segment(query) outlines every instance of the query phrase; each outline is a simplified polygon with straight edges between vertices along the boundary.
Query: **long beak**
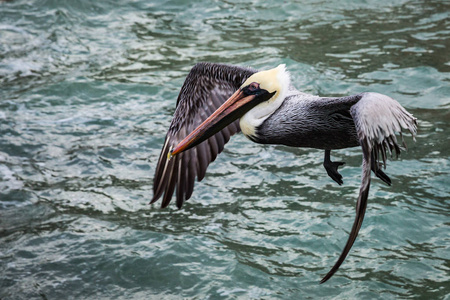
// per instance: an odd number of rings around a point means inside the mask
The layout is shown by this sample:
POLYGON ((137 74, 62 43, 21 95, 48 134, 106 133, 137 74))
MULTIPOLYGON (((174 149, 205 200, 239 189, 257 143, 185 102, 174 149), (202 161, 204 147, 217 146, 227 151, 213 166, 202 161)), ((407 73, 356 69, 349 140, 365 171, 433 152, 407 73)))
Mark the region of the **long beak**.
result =
POLYGON ((256 96, 254 95, 245 95, 240 88, 209 117, 184 139, 169 153, 169 157, 174 156, 199 144, 221 130, 243 115, 255 105, 249 105, 256 96))

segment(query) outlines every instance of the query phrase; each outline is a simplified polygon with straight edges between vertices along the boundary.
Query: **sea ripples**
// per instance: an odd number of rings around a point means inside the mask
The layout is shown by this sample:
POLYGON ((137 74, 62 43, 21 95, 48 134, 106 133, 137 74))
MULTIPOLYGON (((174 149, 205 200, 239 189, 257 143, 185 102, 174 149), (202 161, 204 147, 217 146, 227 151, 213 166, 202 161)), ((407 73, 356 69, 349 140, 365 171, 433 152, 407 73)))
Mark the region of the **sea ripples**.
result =
POLYGON ((449 168, 448 125, 449 113, 448 4, 441 1, 354 2, 292 1, 160 1, 101 2, 17 1, 0 2, 0 230, 0 299, 60 298, 258 298, 379 298, 448 298, 449 273, 449 168), (357 241, 339 272, 325 285, 316 284, 336 260, 351 228, 360 180, 360 149, 333 151, 333 159, 347 162, 342 171, 345 185, 337 186, 325 175, 321 151, 252 144, 241 135, 234 136, 181 211, 171 206, 163 210, 148 205, 152 192, 152 176, 183 78, 197 61, 225 62, 265 69, 285 62, 298 89, 319 95, 348 95, 370 90, 391 95, 419 119, 417 143, 406 137, 409 148, 398 160, 389 161, 387 171, 394 183, 390 188, 373 178, 367 215, 357 241))

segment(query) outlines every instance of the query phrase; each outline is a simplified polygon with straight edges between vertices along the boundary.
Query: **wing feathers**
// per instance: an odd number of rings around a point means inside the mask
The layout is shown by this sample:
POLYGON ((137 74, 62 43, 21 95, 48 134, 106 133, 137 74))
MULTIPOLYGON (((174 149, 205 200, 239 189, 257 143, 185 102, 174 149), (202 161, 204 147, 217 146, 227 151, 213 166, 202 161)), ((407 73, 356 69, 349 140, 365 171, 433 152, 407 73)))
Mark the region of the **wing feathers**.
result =
POLYGON ((356 214, 354 222, 346 244, 340 256, 335 264, 332 268, 327 274, 320 282, 321 283, 325 282, 334 275, 344 261, 355 241, 357 237, 363 221, 367 205, 367 202, 370 185, 371 177, 370 179, 371 165, 371 154, 370 156, 371 149, 370 145, 368 145, 367 141, 361 141, 361 146, 363 150, 363 163, 362 180, 356 207, 356 214))
POLYGON ((181 155, 177 155, 168 161, 167 155, 172 147, 176 146, 186 135, 192 131, 227 100, 241 85, 244 81, 256 71, 252 69, 221 64, 207 63, 198 63, 191 70, 185 80, 177 100, 177 106, 164 143, 155 172, 153 187, 154 195, 150 203, 154 203, 163 195, 162 207, 166 207, 170 202, 176 188, 176 204, 180 208, 185 200, 189 199, 192 194, 196 176, 200 182, 204 177, 208 166, 223 149, 225 144, 229 141, 230 136, 240 131, 238 120, 234 122, 207 140, 193 148, 186 151, 181 155))
POLYGON ((169 160, 168 165, 168 181, 167 185, 165 189, 165 193, 163 197, 163 202, 162 200, 161 208, 165 208, 170 202, 171 198, 176 186, 177 170, 179 157, 175 157, 174 159, 169 160))
POLYGON ((180 199, 181 202, 190 198, 193 192, 193 190, 195 182, 195 178, 197 174, 196 169, 196 163, 197 163, 195 158, 196 156, 196 149, 194 148, 193 150, 188 152, 184 155, 189 156, 190 156, 190 160, 189 160, 187 173, 186 188, 186 193, 184 199, 180 199))
POLYGON ((176 204, 178 208, 181 208, 182 203, 181 199, 185 198, 184 197, 186 186, 187 178, 187 174, 185 177, 182 171, 182 170, 187 168, 188 159, 184 159, 183 157, 186 153, 180 153, 178 162, 177 177, 176 200, 177 198, 176 204))
POLYGON ((401 149, 395 133, 399 133, 401 138, 401 144, 406 150, 406 144, 401 133, 402 128, 408 130, 412 134, 414 141, 417 130, 417 120, 408 112, 395 100, 387 96, 376 93, 363 93, 360 101, 351 107, 351 113, 355 123, 359 140, 367 140, 374 152, 378 166, 381 159, 385 168, 386 166, 387 155, 392 156, 394 152, 397 157, 400 153, 401 149))
POLYGON ((208 141, 203 142, 197 146, 197 158, 196 158, 198 162, 197 169, 198 180, 200 181, 204 178, 208 164, 212 161, 211 156, 210 149, 208 146, 208 141))
MULTIPOLYGON (((356 130, 363 153, 362 179, 356 207, 356 214, 352 229, 347 242, 340 256, 335 264, 326 276, 321 280, 321 284, 325 282, 337 271, 349 252, 357 236, 362 224, 366 209, 371 177, 371 166, 377 175, 388 184, 390 184, 390 178, 379 169, 380 163, 380 156, 385 168, 388 151, 391 156, 393 152, 398 156, 401 150, 395 135, 397 132, 401 133, 402 128, 409 130, 414 138, 417 131, 417 124, 416 119, 401 106, 398 102, 387 96, 375 93, 364 93, 358 102, 351 107, 350 112, 355 124, 356 130)), ((402 139, 402 144, 406 145, 402 139)))
POLYGON ((213 135, 209 140, 208 138, 208 142, 210 146, 211 152, 211 162, 215 160, 219 151, 216 138, 216 135, 213 135))
POLYGON ((167 156, 169 149, 168 145, 168 141, 166 140, 158 162, 156 174, 154 180, 154 184, 153 189, 154 191, 154 195, 150 203, 154 203, 162 194, 167 184, 167 178, 169 162, 168 160, 164 160, 163 158, 167 156))

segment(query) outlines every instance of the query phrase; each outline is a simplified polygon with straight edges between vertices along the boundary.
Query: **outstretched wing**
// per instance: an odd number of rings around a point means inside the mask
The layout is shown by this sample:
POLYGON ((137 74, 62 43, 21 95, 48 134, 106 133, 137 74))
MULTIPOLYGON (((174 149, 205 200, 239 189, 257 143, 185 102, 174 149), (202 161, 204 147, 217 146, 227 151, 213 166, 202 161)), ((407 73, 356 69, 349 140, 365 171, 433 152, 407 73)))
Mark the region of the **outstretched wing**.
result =
POLYGON ((355 241, 362 224, 365 213, 370 184, 371 168, 376 172, 381 165, 380 156, 385 166, 387 154, 395 152, 397 156, 400 154, 400 148, 395 133, 399 132, 402 139, 402 144, 406 149, 406 145, 401 134, 402 128, 409 130, 414 138, 417 130, 417 126, 416 119, 401 106, 398 102, 387 96, 376 93, 365 93, 360 95, 360 100, 349 109, 354 122, 359 140, 363 153, 362 178, 359 194, 356 207, 356 216, 347 242, 339 258, 333 267, 321 281, 323 283, 333 276, 345 259, 355 241))
POLYGON ((201 182, 208 166, 222 150, 233 134, 240 131, 239 120, 232 123, 202 143, 169 159, 167 154, 173 148, 217 109, 238 89, 247 78, 256 72, 256 70, 229 65, 209 63, 198 63, 193 67, 185 80, 177 100, 176 110, 166 136, 156 169, 153 186, 154 195, 150 203, 154 203, 164 194, 161 206, 163 208, 169 204, 176 188, 176 207, 181 208, 183 202, 191 197, 194 186, 195 176, 201 182))

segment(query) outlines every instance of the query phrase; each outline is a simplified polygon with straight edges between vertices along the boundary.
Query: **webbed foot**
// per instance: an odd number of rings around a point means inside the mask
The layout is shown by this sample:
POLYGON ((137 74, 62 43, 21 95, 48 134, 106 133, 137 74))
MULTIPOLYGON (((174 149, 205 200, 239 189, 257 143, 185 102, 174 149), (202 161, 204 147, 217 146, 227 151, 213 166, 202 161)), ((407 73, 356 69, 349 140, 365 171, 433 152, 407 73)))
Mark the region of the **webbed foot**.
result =
POLYGON ((343 165, 346 163, 344 162, 335 162, 331 161, 330 156, 331 150, 325 150, 324 162, 323 165, 326 170, 328 175, 336 182, 340 185, 344 184, 343 183, 342 176, 338 171, 338 167, 343 165))
POLYGON ((323 166, 324 166, 326 170, 328 175, 336 182, 340 185, 344 184, 343 183, 342 176, 338 171, 338 167, 343 165, 346 163, 344 162, 332 162, 331 160, 329 161, 324 161, 323 166))

